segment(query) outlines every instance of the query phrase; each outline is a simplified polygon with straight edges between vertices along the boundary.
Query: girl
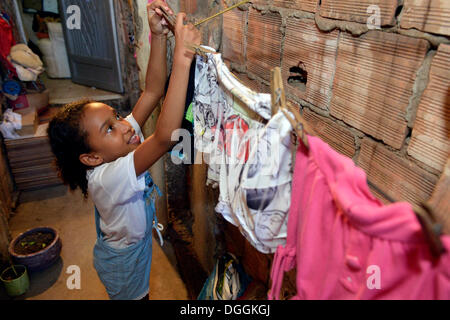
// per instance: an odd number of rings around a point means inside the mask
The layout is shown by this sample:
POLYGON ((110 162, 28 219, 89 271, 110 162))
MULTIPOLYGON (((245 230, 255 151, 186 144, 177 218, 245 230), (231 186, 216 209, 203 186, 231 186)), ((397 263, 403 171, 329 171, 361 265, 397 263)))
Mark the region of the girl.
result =
POLYGON ((90 194, 96 208, 97 241, 94 250, 94 265, 111 299, 148 299, 149 280, 152 244, 152 228, 156 218, 152 194, 155 187, 147 170, 172 146, 171 135, 174 129, 179 128, 183 117, 190 67, 194 54, 185 48, 184 42, 200 44, 200 33, 191 25, 184 25, 185 13, 178 14, 174 32, 176 41, 171 79, 154 134, 144 141, 141 128, 156 106, 163 94, 166 77, 166 43, 168 30, 159 8, 163 7, 170 12, 163 0, 158 0, 148 5, 149 22, 151 33, 151 53, 147 71, 145 89, 130 115, 123 119, 112 107, 102 103, 89 101, 78 101, 65 106, 50 122, 48 132, 50 142, 63 180, 73 190, 79 187, 86 198, 90 194))

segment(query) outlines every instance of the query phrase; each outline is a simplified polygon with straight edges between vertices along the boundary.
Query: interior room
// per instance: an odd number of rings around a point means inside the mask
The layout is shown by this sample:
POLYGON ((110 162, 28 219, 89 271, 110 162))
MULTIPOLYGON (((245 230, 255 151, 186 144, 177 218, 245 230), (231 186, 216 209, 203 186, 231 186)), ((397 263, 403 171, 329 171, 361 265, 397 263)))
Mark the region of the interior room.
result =
POLYGON ((0 2, 1 122, 2 148, 0 164, 0 300, 353 300, 450 300, 450 24, 450 1, 338 0, 7 0, 0 2), (134 250, 140 244, 147 263, 140 271, 140 258, 120 256, 118 248, 134 250), (36 234, 50 236, 47 242, 33 238, 36 234))

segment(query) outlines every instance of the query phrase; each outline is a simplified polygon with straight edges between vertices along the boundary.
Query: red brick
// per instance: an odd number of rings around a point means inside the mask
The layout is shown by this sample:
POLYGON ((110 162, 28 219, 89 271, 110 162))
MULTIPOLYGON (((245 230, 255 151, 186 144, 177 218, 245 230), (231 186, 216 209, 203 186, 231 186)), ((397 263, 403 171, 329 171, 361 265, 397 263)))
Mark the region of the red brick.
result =
POLYGON ((427 41, 396 34, 377 31, 371 31, 358 38, 342 33, 339 42, 336 70, 333 86, 333 94, 330 111, 333 116, 374 137, 397 149, 401 147, 406 136, 407 126, 406 113, 417 71, 423 61, 429 46, 427 41))
POLYGON ((401 18, 400 27, 408 29, 413 28, 423 31, 450 36, 450 1, 446 0, 405 0, 404 4, 403 13, 401 18))
POLYGON ((318 1, 319 0, 273 0, 273 5, 278 7, 282 7, 291 9, 295 9, 303 11, 314 12, 316 12, 318 1))
POLYGON ((270 93, 270 87, 264 84, 259 82, 260 81, 250 79, 246 74, 240 73, 234 73, 239 80, 246 86, 252 90, 258 93, 270 93))
POLYGON ((437 182, 438 178, 406 159, 389 150, 381 144, 374 141, 368 138, 364 138, 362 143, 358 161, 358 165, 365 170, 369 181, 373 183, 385 193, 396 201, 407 201, 413 204, 418 204, 429 199, 437 182))
POLYGON ((267 13, 263 15, 258 11, 250 8, 249 17, 247 39, 247 70, 252 73, 270 82, 270 70, 275 67, 280 66, 281 46, 282 35, 280 30, 282 21, 280 15, 276 13, 267 13))
POLYGON ((368 8, 372 5, 377 5, 380 10, 380 20, 381 26, 386 25, 393 25, 395 22, 395 14, 397 7, 397 1, 389 0, 380 0, 376 1, 372 0, 322 0, 320 7, 320 15, 323 17, 357 22, 366 24, 370 17, 375 13, 372 10, 367 13, 368 8))
POLYGON ((408 152, 411 156, 433 168, 442 171, 445 164, 450 153, 450 86, 450 45, 441 44, 436 55, 433 59, 430 72, 429 82, 427 87, 422 96, 415 120, 410 143, 408 147, 408 152))
POLYGON ((227 59, 240 64, 244 64, 244 34, 246 22, 246 12, 236 9, 228 12, 223 15, 223 32, 222 36, 223 54, 224 59, 227 59))
POLYGON ((315 131, 317 135, 327 143, 335 150, 340 153, 348 157, 352 158, 355 153, 355 139, 352 133, 347 129, 330 120, 325 117, 319 115, 309 109, 305 108, 303 114, 305 119, 312 127, 315 131))
POLYGON ((314 20, 304 19, 289 18, 286 27, 284 51, 283 56, 282 71, 287 92, 297 96, 302 99, 322 109, 327 109, 330 100, 331 94, 332 77, 335 69, 335 64, 338 34, 338 30, 331 32, 321 32, 317 27, 314 20), (286 83, 290 75, 290 68, 298 66, 300 62, 303 62, 304 68, 308 73, 306 87, 299 89, 296 85, 286 83))

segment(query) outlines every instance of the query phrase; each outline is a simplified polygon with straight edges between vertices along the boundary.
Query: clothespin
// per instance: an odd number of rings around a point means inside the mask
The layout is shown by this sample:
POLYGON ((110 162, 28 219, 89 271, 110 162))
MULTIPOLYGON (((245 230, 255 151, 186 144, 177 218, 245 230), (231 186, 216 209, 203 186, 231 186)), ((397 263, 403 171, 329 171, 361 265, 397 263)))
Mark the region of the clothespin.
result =
MULTIPOLYGON (((169 14, 164 8, 160 8, 163 14, 163 16, 168 23, 169 27, 173 33, 175 27, 176 21, 176 15, 172 14, 169 14)), ((172 12, 174 12, 168 4, 167 5, 172 12)))
POLYGON ((307 137, 305 130, 308 134, 315 135, 314 131, 307 123, 304 118, 300 115, 299 110, 290 103, 286 101, 285 93, 280 69, 281 68, 277 67, 271 70, 272 115, 276 114, 280 110, 281 110, 290 123, 294 130, 297 136, 302 142, 305 147, 309 150, 309 145, 307 137), (294 118, 287 112, 288 111, 294 115, 294 118))
POLYGON ((427 203, 423 202, 420 207, 418 206, 414 206, 414 211, 422 227, 424 233, 427 239, 431 253, 433 257, 438 258, 446 251, 444 247, 440 238, 442 231, 442 224, 437 222, 433 211, 431 207, 427 203))
POLYGON ((205 59, 207 60, 208 59, 208 55, 207 57, 206 53, 217 54, 217 53, 218 52, 207 49, 195 44, 186 42, 185 45, 185 47, 193 51, 196 55, 200 55, 201 56, 205 59))
POLYGON ((282 107, 286 106, 286 101, 284 88, 282 80, 281 71, 282 70, 278 67, 277 67, 271 70, 271 81, 272 103, 272 115, 274 115, 279 111, 280 107, 282 107))

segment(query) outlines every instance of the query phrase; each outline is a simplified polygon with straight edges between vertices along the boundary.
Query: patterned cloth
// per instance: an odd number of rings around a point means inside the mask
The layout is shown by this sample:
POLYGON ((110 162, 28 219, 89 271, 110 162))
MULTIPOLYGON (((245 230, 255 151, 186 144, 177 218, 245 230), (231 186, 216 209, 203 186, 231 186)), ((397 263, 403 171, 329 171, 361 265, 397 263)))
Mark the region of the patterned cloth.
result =
POLYGON ((125 300, 140 299, 148 294, 152 255, 152 230, 154 227, 157 231, 162 245, 162 239, 159 229, 159 225, 157 221, 155 206, 155 197, 154 192, 161 196, 160 190, 153 182, 150 175, 147 171, 145 174, 146 187, 143 195, 146 205, 146 212, 147 228, 145 237, 137 243, 131 246, 124 248, 113 248, 103 239, 103 235, 100 228, 100 217, 97 208, 95 208, 95 216, 97 235, 97 240, 94 249, 94 266, 97 271, 100 278, 106 289, 111 300, 125 300))
POLYGON ((278 245, 285 243, 287 227, 287 213, 290 203, 290 195, 292 175, 292 164, 290 136, 291 125, 281 112, 271 117, 271 98, 269 94, 256 93, 240 83, 224 64, 220 54, 207 54, 207 59, 197 56, 194 101, 194 137, 196 150, 203 152, 204 159, 208 164, 208 184, 220 187, 220 196, 216 211, 222 214, 226 220, 238 227, 242 233, 257 250, 264 253, 275 252, 278 245))

